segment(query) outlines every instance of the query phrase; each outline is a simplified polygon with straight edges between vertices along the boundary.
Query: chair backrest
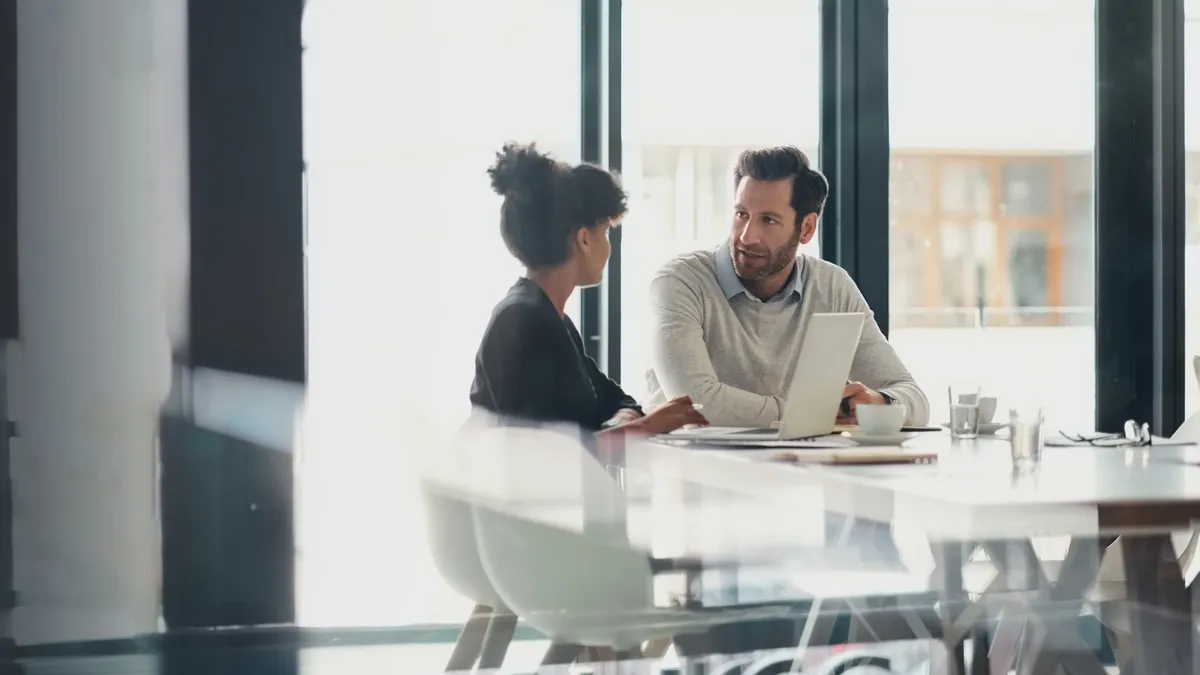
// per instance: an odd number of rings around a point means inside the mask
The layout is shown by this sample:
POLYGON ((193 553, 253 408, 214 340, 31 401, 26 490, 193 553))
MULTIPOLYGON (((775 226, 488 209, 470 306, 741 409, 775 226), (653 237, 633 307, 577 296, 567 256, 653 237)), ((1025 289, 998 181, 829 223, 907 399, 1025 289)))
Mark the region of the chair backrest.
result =
MULTIPOLYGON (((1191 533, 1176 533, 1171 536, 1175 550, 1179 553, 1180 563, 1185 575, 1185 580, 1192 580, 1196 575, 1197 558, 1196 554, 1197 546, 1200 542, 1195 531, 1191 533)), ((1170 440, 1200 443, 1200 412, 1196 412, 1175 431, 1170 440)))
POLYGON ((470 445, 478 440, 478 429, 468 423, 447 443, 423 448, 424 452, 416 464, 417 484, 425 519, 425 529, 432 559, 441 576, 450 588, 476 603, 498 608, 504 606, 482 565, 475 533, 471 502, 487 489, 477 485, 478 477, 485 473, 472 470, 472 459, 476 454, 470 445))
POLYGON ((1185 441, 1189 442, 1200 443, 1200 411, 1191 415, 1175 432, 1170 439, 1177 441, 1185 441))
POLYGON ((504 606, 482 564, 474 531, 475 526, 469 499, 431 481, 421 481, 419 487, 426 523, 426 532, 432 558, 440 574, 450 588, 474 602, 495 608, 504 606))
POLYGON ((496 590, 509 608, 537 628, 551 634, 573 613, 618 614, 649 609, 653 604, 651 568, 647 555, 632 549, 621 537, 613 537, 613 522, 603 522, 619 510, 610 505, 624 503, 624 493, 603 468, 582 446, 577 435, 545 429, 495 429, 488 452, 501 453, 508 490, 503 498, 493 502, 473 501, 474 529, 483 566, 496 590), (599 522, 583 520, 585 501, 587 514, 600 514, 599 522), (545 487, 554 493, 548 496, 545 487))

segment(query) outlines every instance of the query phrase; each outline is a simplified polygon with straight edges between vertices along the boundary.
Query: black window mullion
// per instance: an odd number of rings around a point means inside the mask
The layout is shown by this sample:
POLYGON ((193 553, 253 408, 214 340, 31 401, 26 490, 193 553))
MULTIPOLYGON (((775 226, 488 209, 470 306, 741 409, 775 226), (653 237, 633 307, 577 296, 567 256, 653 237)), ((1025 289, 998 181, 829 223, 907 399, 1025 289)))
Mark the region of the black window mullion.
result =
POLYGON ((1169 434, 1182 422, 1184 386, 1183 246, 1184 226, 1183 85, 1182 0, 1148 0, 1144 3, 1098 0, 1096 18, 1096 148, 1095 152, 1096 296, 1095 357, 1096 363, 1096 427, 1102 431, 1119 431, 1127 419, 1150 423, 1155 433, 1169 434))
MULTIPOLYGON (((603 163, 603 70, 604 0, 580 0, 581 4, 581 160, 585 162, 603 163)), ((582 289, 580 312, 580 331, 584 342, 585 352, 604 367, 603 344, 604 340, 602 315, 603 299, 601 287, 582 289)))
MULTIPOLYGON (((605 129, 608 169, 618 173, 623 169, 622 96, 622 0, 607 0, 606 31, 606 60, 607 66, 605 84, 606 106, 605 129)), ((605 368, 608 375, 618 382, 621 378, 622 247, 622 231, 620 227, 610 231, 611 253, 605 278, 606 317, 605 328, 605 368)))
POLYGON ((1154 3, 1155 114, 1156 118, 1154 155, 1155 167, 1155 292, 1155 326, 1157 331, 1155 361, 1155 390, 1158 396, 1153 424, 1160 433, 1172 433, 1182 424, 1188 413, 1184 406, 1187 375, 1185 296, 1186 180, 1184 72, 1184 0, 1160 0, 1154 3))
MULTIPOLYGON (((842 125, 838 103, 840 98, 839 57, 840 41, 838 0, 820 0, 820 38, 821 42, 819 160, 820 168, 826 176, 831 178, 839 174, 838 160, 840 156, 838 142, 842 125)), ((840 258, 841 224, 837 205, 844 193, 840 190, 831 190, 824 213, 820 222, 820 245, 822 258, 836 264, 840 258)))
POLYGON ((873 311, 881 329, 887 335, 889 320, 889 207, 888 200, 890 157, 888 94, 888 25, 886 0, 821 0, 822 65, 820 166, 831 183, 831 193, 822 222, 822 257, 843 267, 855 280, 873 311))
POLYGON ((0 4, 0 94, 0 339, 19 339, 18 298, 17 191, 17 12, 15 0, 2 0, 0 4))

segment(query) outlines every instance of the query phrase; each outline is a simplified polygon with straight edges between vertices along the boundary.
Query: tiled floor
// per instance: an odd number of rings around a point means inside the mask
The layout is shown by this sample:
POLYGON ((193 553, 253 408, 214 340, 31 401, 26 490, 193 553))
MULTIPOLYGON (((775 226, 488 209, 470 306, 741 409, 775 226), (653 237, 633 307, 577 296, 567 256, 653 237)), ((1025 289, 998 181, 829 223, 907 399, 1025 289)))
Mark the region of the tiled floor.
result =
MULTIPOLYGON (((246 648, 187 650, 159 655, 140 655, 87 658, 42 658, 21 662, 19 672, 23 675, 366 675, 374 673, 393 675, 434 675, 442 672, 452 646, 447 644, 424 645, 407 644, 294 649, 288 648, 246 648)), ((534 672, 548 644, 543 641, 522 641, 511 645, 502 675, 534 672)))
MULTIPOLYGON (((436 675, 441 674, 452 645, 444 644, 391 645, 295 648, 246 647, 181 649, 158 655, 116 656, 89 658, 41 658, 20 663, 17 672, 23 675, 366 675, 376 673, 392 675, 436 675)), ((545 641, 530 640, 513 643, 500 675, 517 675, 534 672, 548 645, 545 641)), ((896 671, 897 675, 914 675, 927 671, 922 659, 915 663, 910 659, 906 666, 896 671)), ((664 668, 674 671, 678 664, 671 654, 641 673, 653 673, 664 668)), ((861 675, 884 675, 880 670, 864 670, 861 675)), ((758 654, 752 659, 756 661, 769 655, 758 654)), ((851 669, 846 675, 859 675, 851 669)))

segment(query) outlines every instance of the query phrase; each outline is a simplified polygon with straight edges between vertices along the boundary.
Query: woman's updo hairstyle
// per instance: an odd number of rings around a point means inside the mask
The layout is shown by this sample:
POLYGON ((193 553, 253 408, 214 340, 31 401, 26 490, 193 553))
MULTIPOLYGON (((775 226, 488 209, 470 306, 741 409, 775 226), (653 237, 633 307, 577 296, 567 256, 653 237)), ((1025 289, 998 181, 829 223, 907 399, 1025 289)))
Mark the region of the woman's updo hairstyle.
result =
POLYGON ((625 214, 627 197, 614 176, 603 168, 589 164, 570 166, 538 151, 534 144, 507 143, 497 155, 495 162, 488 170, 493 190, 504 198, 501 213, 501 235, 509 252, 528 268, 549 268, 565 263, 570 257, 571 239, 579 229, 611 222, 625 214))

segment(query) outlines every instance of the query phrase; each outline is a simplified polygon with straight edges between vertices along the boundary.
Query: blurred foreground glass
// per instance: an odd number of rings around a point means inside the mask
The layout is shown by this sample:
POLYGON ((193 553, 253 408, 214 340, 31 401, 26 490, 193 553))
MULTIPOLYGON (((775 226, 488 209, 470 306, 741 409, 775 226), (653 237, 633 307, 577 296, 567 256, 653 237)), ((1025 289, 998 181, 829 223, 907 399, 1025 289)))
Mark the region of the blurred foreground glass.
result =
POLYGON ((953 385, 948 387, 949 427, 952 439, 973 439, 977 437, 979 424, 979 400, 980 390, 978 385, 953 385))
POLYGON ((1009 418, 1010 442, 1012 463, 1014 472, 1025 472, 1036 468, 1040 463, 1044 441, 1044 412, 1040 406, 1024 406, 1010 409, 1009 418))

